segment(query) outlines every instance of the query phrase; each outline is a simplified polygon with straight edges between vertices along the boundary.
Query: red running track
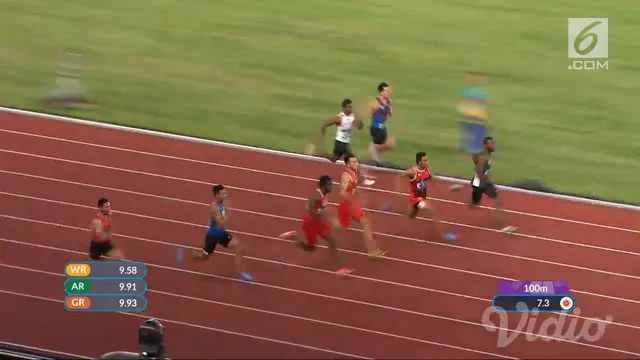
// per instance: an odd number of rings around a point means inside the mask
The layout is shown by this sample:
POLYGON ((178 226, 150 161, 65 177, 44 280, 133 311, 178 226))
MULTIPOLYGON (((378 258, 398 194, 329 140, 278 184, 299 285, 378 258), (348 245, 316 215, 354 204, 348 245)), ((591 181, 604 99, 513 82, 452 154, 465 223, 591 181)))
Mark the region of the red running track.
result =
MULTIPOLYGON (((338 279, 330 270, 326 249, 310 254, 300 252, 290 243, 276 238, 277 234, 298 227, 304 200, 314 189, 313 179, 325 173, 338 178, 341 168, 329 164, 79 124, 4 113, 0 119, 0 215, 1 316, 9 326, 0 327, 0 340, 92 356, 118 349, 135 351, 136 329, 144 317, 156 317, 166 321, 168 350, 178 358, 640 358, 640 345, 635 340, 640 330, 640 288, 636 263, 640 253, 639 212, 504 191, 510 221, 519 226, 521 234, 506 238, 495 231, 490 210, 469 211, 462 205, 462 195, 446 192, 446 185, 436 186, 431 193, 448 230, 459 234, 459 239, 450 244, 431 240, 427 220, 413 221, 389 212, 370 210, 376 236, 390 251, 389 258, 374 263, 366 258, 357 226, 339 236, 343 257, 357 271, 351 279, 338 279), (86 258, 87 228, 97 197, 110 197, 115 211, 116 243, 133 259, 149 263, 149 308, 140 315, 68 313, 64 310, 62 265, 69 260, 86 258), (233 280, 232 256, 224 252, 207 263, 176 268, 175 245, 201 246, 212 182, 230 185, 231 226, 249 250, 247 264, 259 283, 248 284, 233 280), (519 324, 523 317, 511 313, 502 325, 497 314, 483 320, 500 279, 569 280, 580 311, 570 315, 544 314, 519 324), (559 342, 537 337, 546 319, 562 319, 561 337, 573 326, 578 334, 588 322, 593 336, 598 323, 605 331, 598 339, 583 336, 559 342), (516 339, 507 346, 499 347, 497 326, 509 329, 500 331, 516 339), (26 325, 36 319, 45 325, 34 330, 26 325), (614 318, 607 324, 586 318, 604 319, 608 315, 614 318)), ((372 208, 387 200, 399 204, 406 200, 392 192, 392 174, 380 173, 374 189, 366 194, 372 208)))

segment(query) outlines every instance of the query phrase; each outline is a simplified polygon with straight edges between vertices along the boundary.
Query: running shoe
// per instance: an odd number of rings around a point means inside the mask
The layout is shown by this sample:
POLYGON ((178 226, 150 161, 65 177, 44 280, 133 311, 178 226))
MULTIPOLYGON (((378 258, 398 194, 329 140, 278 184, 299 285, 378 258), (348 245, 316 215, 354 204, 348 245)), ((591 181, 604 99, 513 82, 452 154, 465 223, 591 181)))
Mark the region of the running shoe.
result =
POLYGON ((387 255, 388 251, 379 249, 369 253, 368 256, 373 259, 378 259, 386 255, 387 255))
POLYGON ((242 272, 240 275, 240 279, 242 280, 251 282, 254 281, 254 277, 248 273, 242 272))
POLYGON ((508 226, 507 226, 502 229, 501 230, 502 233, 507 234, 512 234, 518 230, 519 229, 515 226, 510 225, 508 226))

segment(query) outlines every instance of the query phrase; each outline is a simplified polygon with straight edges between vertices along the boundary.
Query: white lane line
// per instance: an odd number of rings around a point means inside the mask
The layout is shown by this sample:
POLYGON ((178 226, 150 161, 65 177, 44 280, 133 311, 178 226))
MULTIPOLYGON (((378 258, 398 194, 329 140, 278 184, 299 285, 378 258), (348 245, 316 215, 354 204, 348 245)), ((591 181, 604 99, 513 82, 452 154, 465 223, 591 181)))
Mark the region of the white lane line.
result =
MULTIPOLYGON (((119 313, 118 314, 145 319, 154 318, 166 323, 170 323, 198 329, 222 333, 260 340, 275 343, 331 354, 343 356, 348 358, 369 359, 374 360, 371 358, 356 355, 333 351, 328 349, 324 349, 270 338, 258 336, 237 332, 206 326, 163 318, 146 315, 141 315, 133 313, 119 313)), ((46 301, 60 303, 64 303, 64 301, 56 299, 0 289, 0 293, 17 296, 46 301)))
MULTIPOLYGON (((491 329, 497 330, 501 329, 506 331, 537 338, 559 341, 587 347, 610 351, 623 353, 629 355, 640 356, 640 354, 631 352, 624 350, 606 347, 588 343, 584 343, 572 340, 568 340, 544 335, 531 333, 527 332, 467 321, 430 314, 423 313, 397 308, 376 304, 359 301, 327 295, 308 292, 287 288, 280 287, 261 283, 251 283, 250 286, 262 286, 311 295, 353 303, 412 314, 425 317, 447 320, 459 323, 483 327, 488 330, 491 329)), ((242 282, 242 280, 229 278, 182 269, 173 268, 165 266, 149 263, 145 263, 151 267, 155 267, 187 273, 242 282)), ((48 249, 63 252, 79 254, 86 258, 86 254, 81 252, 30 243, 25 243, 13 240, 4 239, 0 238, 0 241, 6 241, 35 247, 48 249)))
MULTIPOLYGON (((206 185, 210 185, 210 183, 202 181, 139 171, 96 164, 81 162, 77 161, 27 153, 23 153, 0 149, 0 152, 7 152, 30 157, 34 157, 86 166, 142 175, 160 178, 199 184, 206 185)), ((604 247, 562 240, 527 234, 519 232, 511 236, 523 237, 563 244, 619 253, 629 255, 640 256, 639 253, 618 249, 604 247)), ((442 220, 442 223, 457 226, 501 234, 501 230, 442 220)), ((237 187, 229 187, 231 188, 244 191, 274 196, 306 201, 306 199, 283 194, 264 192, 256 190, 237 187)), ((375 209, 365 209, 374 213, 404 217, 404 215, 375 209)), ((420 217, 416 218, 425 221, 431 221, 431 219, 420 217)), ((337 205, 333 202, 332 205, 337 205)))
MULTIPOLYGON (((431 341, 378 331, 337 323, 272 311, 251 307, 206 299, 168 292, 148 289, 147 292, 173 297, 209 304, 213 304, 226 307, 230 307, 238 309, 283 317, 308 322, 326 325, 382 336, 390 337, 398 339, 430 345, 448 348, 501 358, 514 359, 514 358, 494 353, 486 352, 479 350, 431 341)), ((30 268, 28 268, 0 263, 0 266, 18 270, 34 272, 42 274, 62 277, 66 277, 61 274, 30 268)))
MULTIPOLYGON (((362 280, 388 285, 452 296, 491 303, 491 300, 473 296, 413 285, 357 275, 351 274, 350 277, 362 280)), ((279 266, 283 266, 324 273, 335 278, 335 273, 328 270, 293 264, 268 259, 246 256, 247 259, 273 264, 279 266)), ((184 247, 190 249, 196 249, 195 247, 166 242, 121 234, 116 234, 115 236, 137 241, 145 242, 172 247, 184 247)), ((88 229, 72 226, 10 216, 5 216, 7 218, 31 222, 52 226, 87 232, 88 229)), ((616 325, 636 330, 640 330, 639 326, 616 322, 610 322, 597 318, 584 317, 573 314, 566 314, 566 316, 576 318, 597 322, 616 325)), ((640 304, 640 301, 597 294, 581 291, 571 290, 578 293, 606 298, 608 299, 640 304)), ((29 246, 40 247, 47 249, 65 251, 67 250, 42 245, 38 245, 12 240, 0 239, 2 241, 29 246)), ((285 242, 290 242, 281 239, 262 235, 235 231, 244 236, 252 236, 270 239, 285 242)), ((277 287, 287 291, 291 291, 314 295, 319 295, 317 294, 299 290, 277 287)), ((345 252, 352 253, 363 256, 366 255, 355 251, 347 250, 345 252)), ((233 256, 233 254, 228 252, 220 252, 222 255, 233 256)), ((69 250, 70 252, 84 254, 76 251, 69 250)), ((328 297, 334 299, 343 299, 341 298, 328 297)), ((509 278, 503 278, 507 280, 514 280, 509 278)), ((553 313, 557 315, 562 315, 559 313, 553 313)), ((326 249, 326 245, 321 247, 326 249)), ((319 296, 326 297, 324 294, 319 296)), ((403 311, 401 308, 396 310, 403 311)), ((215 277, 219 276, 211 275, 215 277)))
MULTIPOLYGON (((107 149, 169 159, 220 167, 243 171, 245 171, 308 181, 318 181, 315 179, 282 173, 261 170, 234 165, 225 164, 180 157, 125 148, 105 145, 85 142, 63 138, 54 137, 4 129, 0 129, 0 131, 8 133, 57 141, 72 143, 80 145, 107 149)), ((640 234, 640 230, 631 229, 595 223, 556 217, 520 211, 505 209, 505 212, 526 216, 536 217, 540 218, 583 225, 603 228, 620 231, 636 233, 640 234)), ((431 200, 466 206, 467 204, 463 202, 445 199, 441 198, 429 197, 431 200)), ((396 191, 374 188, 369 188, 370 191, 399 195, 407 195, 396 191)), ((484 209, 493 209, 493 208, 485 206, 479 206, 484 209)))

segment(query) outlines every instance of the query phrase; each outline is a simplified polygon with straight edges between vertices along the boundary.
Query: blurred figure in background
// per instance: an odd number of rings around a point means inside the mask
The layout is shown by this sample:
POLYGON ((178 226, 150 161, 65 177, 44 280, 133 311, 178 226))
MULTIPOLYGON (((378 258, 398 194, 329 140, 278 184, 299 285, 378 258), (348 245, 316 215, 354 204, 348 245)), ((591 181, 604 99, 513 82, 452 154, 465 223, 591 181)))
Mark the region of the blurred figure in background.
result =
POLYGON ((57 70, 54 88, 45 96, 43 100, 46 106, 57 108, 75 109, 93 105, 93 102, 88 99, 81 79, 81 75, 83 70, 83 55, 74 51, 68 50, 61 60, 57 70))
POLYGON ((320 137, 314 142, 310 142, 305 150, 305 154, 310 155, 315 155, 316 144, 323 144, 326 134, 326 129, 331 126, 336 126, 336 133, 334 141, 334 145, 331 155, 323 152, 316 156, 325 158, 335 163, 337 160, 342 159, 345 155, 352 154, 351 145, 351 138, 353 127, 360 131, 364 126, 364 122, 353 113, 353 104, 351 99, 344 99, 341 104, 342 111, 333 117, 324 122, 320 129, 320 137))
POLYGON ((378 95, 367 103, 367 109, 371 116, 370 132, 371 138, 371 142, 368 149, 371 162, 376 165, 382 162, 379 157, 380 153, 389 151, 396 147, 396 141, 395 137, 388 134, 386 121, 393 117, 390 97, 391 89, 390 85, 385 82, 381 82, 377 87, 378 95))
POLYGON ((484 88, 487 82, 487 77, 483 74, 475 72, 468 72, 466 78, 466 83, 463 89, 462 94, 463 99, 458 106, 458 113, 461 130, 461 139, 460 148, 467 154, 473 154, 481 152, 483 148, 483 139, 489 135, 487 130, 489 117, 488 106, 488 99, 486 91, 484 88))

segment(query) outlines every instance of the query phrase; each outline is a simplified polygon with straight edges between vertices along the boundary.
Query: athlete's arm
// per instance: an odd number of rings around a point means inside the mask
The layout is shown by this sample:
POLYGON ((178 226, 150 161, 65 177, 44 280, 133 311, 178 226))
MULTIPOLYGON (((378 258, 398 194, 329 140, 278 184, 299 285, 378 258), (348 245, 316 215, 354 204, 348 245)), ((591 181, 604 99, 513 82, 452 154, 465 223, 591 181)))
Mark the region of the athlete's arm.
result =
POLYGON ((428 181, 429 181, 433 184, 435 184, 437 182, 435 176, 432 171, 431 168, 430 164, 428 164, 427 168, 429 172, 429 177, 428 181))
POLYGON ((226 219, 223 218, 217 206, 213 205, 212 205, 210 209, 210 213, 211 215, 215 220, 217 225, 221 228, 226 228, 226 219))
POLYGON ((356 128, 359 130, 362 130, 364 126, 364 122, 362 120, 359 116, 354 115, 356 128))
POLYGON ((341 121, 339 116, 336 115, 335 117, 327 119, 323 124, 321 127, 320 132, 321 136, 324 137, 326 133, 326 129, 331 126, 336 126, 340 125, 341 121))
POLYGON ((367 179, 366 173, 363 171, 361 167, 359 167, 357 173, 358 176, 357 177, 358 180, 357 185, 363 185, 367 179))
POLYGON ((410 168, 401 172, 396 178, 396 191, 401 193, 405 191, 403 187, 403 186, 407 180, 407 179, 411 179, 415 177, 416 173, 414 168, 410 168))
POLYGON ((91 224, 91 228, 95 233, 97 238, 101 240, 107 240, 109 235, 109 234, 105 232, 103 226, 102 222, 98 219, 94 219, 91 224))
POLYGON ((307 206, 307 210, 313 217, 317 217, 321 215, 320 209, 316 207, 321 200, 321 198, 319 194, 314 194, 308 201, 307 206))
POLYGON ((340 119, 337 115, 336 117, 328 119, 324 122, 320 129, 320 133, 319 138, 315 139, 315 143, 312 139, 309 145, 311 149, 307 151, 309 152, 313 152, 315 148, 316 144, 322 144, 324 140, 326 133, 326 129, 331 126, 338 126, 340 123, 340 119))
POLYGON ((321 138, 324 138, 326 134, 326 129, 331 126, 336 126, 340 125, 340 119, 338 115, 334 117, 326 120, 324 124, 321 126, 320 133, 321 138))
POLYGON ((379 104, 378 100, 374 98, 367 103, 366 110, 365 114, 371 114, 378 108, 379 104))
POLYGON ((487 162, 487 157, 484 155, 475 155, 474 158, 476 176, 480 179, 481 186, 482 185, 486 184, 487 180, 485 175, 484 173, 484 169, 487 162))
POLYGON ((340 192, 340 196, 344 198, 348 197, 350 195, 347 191, 348 188, 351 182, 351 178, 346 172, 344 173, 343 173, 341 177, 340 192))

